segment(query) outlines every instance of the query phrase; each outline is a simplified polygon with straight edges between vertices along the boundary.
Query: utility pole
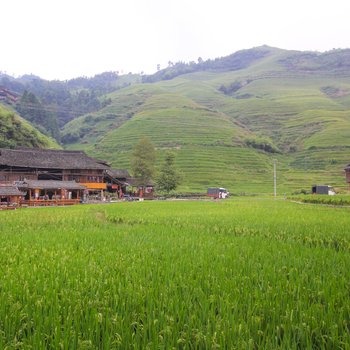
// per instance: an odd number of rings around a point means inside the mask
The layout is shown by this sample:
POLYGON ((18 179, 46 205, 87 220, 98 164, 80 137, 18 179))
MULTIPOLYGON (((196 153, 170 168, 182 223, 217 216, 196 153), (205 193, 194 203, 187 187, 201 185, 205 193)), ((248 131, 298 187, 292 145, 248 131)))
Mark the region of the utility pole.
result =
POLYGON ((277 196, 277 182, 276 167, 276 159, 274 159, 274 196, 275 200, 277 196))

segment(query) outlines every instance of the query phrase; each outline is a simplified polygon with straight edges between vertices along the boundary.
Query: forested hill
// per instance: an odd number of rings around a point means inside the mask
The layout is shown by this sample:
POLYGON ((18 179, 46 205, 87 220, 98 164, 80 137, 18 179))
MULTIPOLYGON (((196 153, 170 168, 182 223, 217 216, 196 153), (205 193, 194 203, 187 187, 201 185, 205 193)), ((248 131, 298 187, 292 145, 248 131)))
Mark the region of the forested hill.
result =
POLYGON ((51 148, 61 148, 53 139, 46 136, 41 133, 37 130, 28 122, 19 116, 13 111, 0 104, 0 148, 13 148, 17 146, 28 147, 51 148))
POLYGON ((75 119, 65 125, 62 131, 62 139, 69 149, 84 149, 91 154, 110 161, 115 167, 130 168, 130 157, 133 145, 145 134, 155 143, 160 163, 166 150, 172 149, 176 154, 178 166, 185 176, 180 191, 202 191, 209 186, 225 186, 235 193, 247 192, 252 193, 273 192, 273 158, 278 160, 278 191, 290 192, 310 189, 313 183, 334 185, 340 188, 346 187, 343 169, 350 161, 350 50, 334 50, 324 53, 290 51, 265 46, 238 52, 227 57, 194 63, 175 63, 151 76, 144 76, 142 84, 135 84, 106 95, 110 102, 106 107, 75 119))
POLYGON ((266 57, 273 55, 280 55, 280 59, 276 64, 281 65, 286 71, 304 73, 316 72, 339 73, 350 72, 350 49, 338 50, 333 50, 325 53, 293 51, 288 51, 263 45, 259 47, 239 51, 224 57, 213 59, 209 59, 205 61, 199 56, 197 63, 193 61, 188 63, 182 62, 169 62, 167 67, 151 75, 146 75, 142 77, 142 81, 146 83, 155 82, 163 80, 169 80, 184 74, 199 72, 225 72, 242 70, 257 63, 266 57))
POLYGON ((72 119, 90 112, 97 111, 110 103, 109 99, 102 96, 108 93, 128 86, 138 81, 140 76, 131 74, 123 76, 119 76, 117 72, 106 72, 101 74, 96 75, 92 78, 82 77, 65 81, 48 81, 33 75, 27 75, 17 78, 12 77, 6 74, 0 73, 0 87, 10 90, 18 95, 17 103, 11 103, 20 115, 25 119, 29 121, 42 132, 54 138, 60 143, 60 128, 72 119))

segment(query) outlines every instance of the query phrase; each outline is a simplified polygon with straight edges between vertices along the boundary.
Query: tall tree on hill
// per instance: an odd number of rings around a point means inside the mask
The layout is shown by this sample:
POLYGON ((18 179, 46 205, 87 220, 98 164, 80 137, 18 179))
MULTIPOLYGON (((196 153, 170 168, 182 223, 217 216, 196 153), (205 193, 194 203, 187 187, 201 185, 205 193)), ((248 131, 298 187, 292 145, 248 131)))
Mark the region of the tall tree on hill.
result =
POLYGON ((157 182, 157 189, 164 192, 169 193, 177 188, 177 187, 181 181, 182 176, 177 170, 175 166, 175 154, 172 152, 167 152, 165 158, 164 162, 160 170, 160 172, 156 182, 157 182))
POLYGON ((143 137, 135 146, 132 155, 131 163, 133 175, 135 179, 138 186, 147 186, 153 178, 155 173, 155 167, 154 169, 155 159, 155 149, 154 145, 148 137, 143 137))

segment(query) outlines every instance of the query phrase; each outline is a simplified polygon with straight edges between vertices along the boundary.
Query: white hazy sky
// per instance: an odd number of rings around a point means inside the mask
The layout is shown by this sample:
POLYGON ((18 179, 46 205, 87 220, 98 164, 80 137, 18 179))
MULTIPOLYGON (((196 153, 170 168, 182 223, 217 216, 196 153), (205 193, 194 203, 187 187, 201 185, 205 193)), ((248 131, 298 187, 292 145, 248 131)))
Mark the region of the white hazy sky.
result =
POLYGON ((158 63, 163 68, 167 66, 167 61, 197 61, 198 57, 205 59, 224 56, 239 50, 265 44, 286 49, 325 51, 335 48, 350 48, 350 27, 349 22, 350 0, 171 0, 8 0, 1 0, 1 40, 0 71, 13 75, 34 74, 46 79, 67 79, 80 76, 90 76, 107 71, 139 72, 154 73, 158 63))

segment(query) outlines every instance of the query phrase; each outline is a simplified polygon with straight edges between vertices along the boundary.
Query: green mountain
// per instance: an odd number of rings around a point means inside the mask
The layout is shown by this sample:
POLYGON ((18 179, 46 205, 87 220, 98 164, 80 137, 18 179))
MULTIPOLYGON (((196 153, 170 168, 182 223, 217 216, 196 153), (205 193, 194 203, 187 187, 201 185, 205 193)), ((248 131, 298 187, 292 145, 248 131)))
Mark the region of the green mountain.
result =
POLYGON ((324 53, 289 51, 263 46, 248 50, 244 50, 223 58, 186 64, 179 62, 152 76, 143 77, 144 84, 135 84, 106 95, 111 102, 108 106, 75 119, 65 125, 62 131, 62 139, 70 149, 85 149, 89 154, 108 160, 117 168, 130 168, 130 156, 132 148, 141 136, 149 136, 156 145, 159 163, 163 158, 165 151, 171 149, 176 152, 177 166, 185 175, 180 191, 204 191, 209 186, 224 186, 234 193, 273 193, 273 159, 277 159, 277 181, 279 193, 288 193, 302 189, 309 189, 313 183, 346 187, 343 169, 350 161, 350 50, 334 50, 324 53))
POLYGON ((46 136, 40 132, 35 128, 28 122, 19 116, 13 111, 7 107, 0 104, 0 147, 6 148, 21 147, 28 147, 51 148, 60 148, 60 146, 52 139, 46 136))
POLYGON ((130 74, 119 76, 117 72, 105 72, 90 78, 85 77, 81 77, 65 81, 48 81, 33 75, 26 75, 16 78, 10 76, 0 72, 0 90, 3 88, 18 96, 17 101, 6 101, 12 105, 20 116, 27 120, 42 132, 54 138, 59 142, 61 137, 59 128, 71 120, 84 114, 97 111, 109 104, 109 99, 102 96, 108 93, 120 89, 140 81, 140 76, 135 74, 130 74))

